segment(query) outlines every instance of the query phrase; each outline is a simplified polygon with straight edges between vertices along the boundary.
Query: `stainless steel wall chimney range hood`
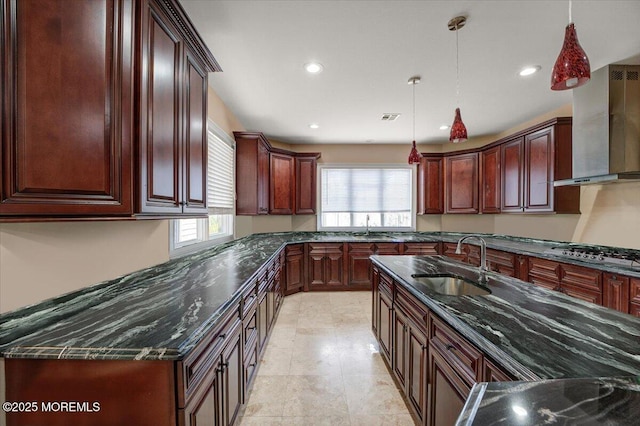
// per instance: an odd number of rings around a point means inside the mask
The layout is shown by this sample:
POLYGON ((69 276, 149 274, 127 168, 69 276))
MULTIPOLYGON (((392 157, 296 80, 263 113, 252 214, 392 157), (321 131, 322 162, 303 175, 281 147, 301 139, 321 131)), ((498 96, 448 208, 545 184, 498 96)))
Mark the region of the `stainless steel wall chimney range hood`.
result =
POLYGON ((591 82, 581 87, 573 90, 573 124, 572 128, 573 178, 553 182, 555 186, 595 184, 640 180, 640 65, 609 65, 591 73, 591 82))

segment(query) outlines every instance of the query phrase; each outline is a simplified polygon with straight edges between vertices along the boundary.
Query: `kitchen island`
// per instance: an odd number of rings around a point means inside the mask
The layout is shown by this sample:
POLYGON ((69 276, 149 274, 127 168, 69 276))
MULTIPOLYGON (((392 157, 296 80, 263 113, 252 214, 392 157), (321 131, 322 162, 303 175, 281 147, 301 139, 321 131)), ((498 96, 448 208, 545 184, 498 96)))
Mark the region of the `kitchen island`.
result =
MULTIPOLYGON (((199 416, 222 417, 222 423, 233 423, 239 405, 245 396, 279 307, 279 300, 285 293, 285 283, 296 271, 294 257, 305 274, 297 274, 304 283, 294 291, 321 289, 310 284, 311 277, 306 265, 313 261, 330 269, 335 264, 338 284, 348 281, 339 274, 357 259, 365 273, 370 252, 394 251, 410 254, 420 250, 435 253, 464 234, 446 233, 377 233, 355 235, 348 233, 274 233, 254 235, 187 256, 0 316, 0 354, 4 360, 7 391, 5 398, 29 397, 66 399, 101 398, 103 402, 100 413, 85 413, 86 424, 109 424, 123 416, 136 414, 138 424, 159 424, 194 423, 199 416), (62 382, 50 376, 45 382, 31 381, 36 363, 47 367, 37 371, 67 374, 62 382), (312 250, 315 244, 319 247, 340 250, 340 258, 333 264, 333 253, 326 250, 315 259, 312 250), (350 250, 356 246, 368 248, 358 259, 350 250), (285 255, 285 250, 299 245, 302 254, 285 255), (155 410, 136 410, 135 403, 150 407, 162 407, 155 410), (149 411, 162 414, 160 420, 148 418, 149 411), (220 402, 210 395, 227 395, 220 402), (36 393, 48 389, 49 394, 36 393)), ((588 260, 574 259, 562 260, 544 251, 561 243, 500 236, 487 236, 489 247, 520 256, 528 256, 591 268, 602 273, 616 273, 640 279, 640 268, 597 264, 588 260)), ((537 374, 521 363, 511 363, 511 369, 526 378, 555 377, 555 366, 549 375, 537 374)), ((628 373, 625 356, 620 356, 618 369, 628 373)), ((68 424, 63 415, 57 423, 49 415, 48 424, 68 424)), ((82 424, 82 416, 73 416, 74 424, 82 424)), ((636 326, 632 316, 618 314, 636 326)), ((536 294, 538 288, 528 284, 529 289, 536 294)), ((6 416, 9 424, 16 418, 12 415, 6 416)), ((345 284, 335 289, 351 289, 345 284)))
MULTIPOLYGON (((379 284, 374 290, 374 329, 382 347, 388 349, 385 358, 401 387, 406 379, 405 392, 410 400, 418 382, 428 382, 428 387, 420 394, 414 395, 414 412, 419 420, 431 425, 448 423, 460 413, 464 402, 470 394, 482 399, 470 389, 476 382, 506 380, 539 381, 543 379, 573 378, 640 377, 640 320, 557 292, 531 286, 519 280, 491 272, 481 272, 476 268, 439 256, 373 256, 375 280, 379 284), (429 284, 423 277, 441 277, 445 275, 464 278, 479 284, 491 294, 480 296, 461 296, 442 294, 442 289, 429 284), (409 337, 400 337, 407 329, 419 331, 413 334, 424 336, 416 352, 409 337), (412 315, 417 305, 420 315, 412 315)), ((618 392, 619 399, 607 400, 607 404, 637 404, 637 400, 618 392)), ((474 408, 485 406, 480 402, 465 411, 467 419, 475 415, 474 408)), ((497 421, 501 417, 491 417, 491 408, 482 414, 497 421)), ((637 385, 628 387, 634 396, 640 389, 637 385)), ((541 384, 536 395, 545 394, 541 384)), ((607 405, 599 409, 605 413, 611 407, 607 405)), ((491 399, 483 403, 488 406, 495 401, 491 399)), ((506 392, 509 385, 499 385, 506 392)))

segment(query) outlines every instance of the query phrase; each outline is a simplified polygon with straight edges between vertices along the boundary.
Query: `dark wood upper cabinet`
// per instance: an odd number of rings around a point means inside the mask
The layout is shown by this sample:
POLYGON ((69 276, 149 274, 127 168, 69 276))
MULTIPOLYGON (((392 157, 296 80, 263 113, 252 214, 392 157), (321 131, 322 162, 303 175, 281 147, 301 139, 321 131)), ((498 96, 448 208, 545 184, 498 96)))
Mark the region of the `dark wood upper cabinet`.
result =
POLYGON ((133 215, 173 217, 206 215, 206 105, 208 72, 221 70, 178 3, 173 0, 109 0, 77 3, 60 0, 0 0, 4 32, 2 51, 2 86, 2 181, 0 214, 8 220, 66 217, 129 217, 133 215))
POLYGON ((478 152, 461 154, 445 157, 445 213, 478 213, 478 152))
POLYGON ((501 151, 499 145, 481 152, 481 157, 480 166, 481 170, 480 175, 480 211, 483 213, 500 213, 501 203, 501 151))
POLYGON ((523 191, 524 178, 523 177, 524 151, 524 139, 520 137, 507 142, 501 145, 501 163, 502 167, 501 174, 501 212, 520 212, 524 210, 523 191))
POLYGON ((282 149, 273 148, 265 136, 259 132, 234 132, 236 143, 236 190, 237 194, 236 209, 236 215, 290 214, 314 214, 316 206, 316 165, 321 153, 298 153, 282 149))
POLYGON ((290 215, 294 213, 295 193, 295 161, 293 155, 271 152, 270 155, 270 187, 269 191, 270 197, 269 210, 269 214, 279 214, 290 215))
POLYGON ((557 118, 519 133, 517 137, 502 143, 502 212, 538 212, 579 213, 579 187, 553 187, 553 181, 572 177, 572 157, 571 118, 557 118))
POLYGON ((267 139, 260 133, 234 132, 236 143, 236 190, 237 194, 236 215, 252 215, 269 214, 269 151, 270 145, 267 139))
POLYGON ((417 192, 418 214, 440 214, 444 213, 443 169, 443 160, 442 156, 435 156, 423 155, 417 168, 418 177, 417 184, 417 192))
POLYGON ((295 214, 316 214, 316 185, 317 163, 320 154, 314 153, 309 154, 303 153, 297 153, 295 157, 295 214))
POLYGON ((132 199, 133 93, 133 64, 134 11, 131 2, 119 1, 84 2, 71 4, 64 0, 2 0, 3 21, 2 68, 2 174, 3 180, 0 209, 1 215, 129 215, 133 213, 132 199))

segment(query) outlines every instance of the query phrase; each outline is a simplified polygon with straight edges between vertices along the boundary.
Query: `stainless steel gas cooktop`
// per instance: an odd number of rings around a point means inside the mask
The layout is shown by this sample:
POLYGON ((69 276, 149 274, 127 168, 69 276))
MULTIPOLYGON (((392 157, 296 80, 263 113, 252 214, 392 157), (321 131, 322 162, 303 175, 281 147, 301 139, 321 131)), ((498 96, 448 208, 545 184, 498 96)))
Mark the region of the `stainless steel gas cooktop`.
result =
POLYGON ((545 253, 563 257, 589 260, 620 265, 640 267, 640 252, 636 250, 630 250, 617 248, 599 247, 576 245, 567 245, 552 248, 545 250, 545 253))

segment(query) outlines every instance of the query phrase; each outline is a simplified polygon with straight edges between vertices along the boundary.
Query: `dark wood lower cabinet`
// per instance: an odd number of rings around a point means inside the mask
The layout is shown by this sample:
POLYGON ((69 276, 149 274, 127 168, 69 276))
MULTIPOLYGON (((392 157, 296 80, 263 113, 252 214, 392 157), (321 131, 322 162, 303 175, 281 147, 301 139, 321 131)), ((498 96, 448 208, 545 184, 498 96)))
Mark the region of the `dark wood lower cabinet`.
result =
POLYGON ((378 319, 378 337, 381 353, 386 359, 387 363, 391 363, 392 332, 393 308, 391 297, 380 290, 379 295, 378 311, 377 315, 378 319))
POLYGON ((303 290, 305 281, 304 258, 304 244, 292 244, 285 247, 285 275, 284 279, 285 281, 284 294, 286 295, 295 293, 303 290))
POLYGON ((408 343, 408 347, 406 351, 406 396, 416 415, 423 422, 427 405, 427 395, 428 363, 427 357, 428 351, 428 340, 425 332, 419 327, 413 324, 410 320, 407 335, 408 343))
POLYGON ((346 278, 347 280, 347 286, 353 289, 359 288, 364 289, 371 289, 371 262, 369 257, 375 253, 375 243, 346 243, 346 257, 347 259, 345 263, 347 268, 346 278))
POLYGON ((485 357, 483 353, 426 307, 423 303, 378 267, 373 266, 373 328, 379 343, 380 351, 395 380, 405 397, 416 424, 433 426, 454 425, 474 384, 481 381, 511 381, 513 377, 496 363, 485 357))
POLYGON ((603 273, 603 306, 620 311, 625 313, 629 313, 630 287, 630 278, 610 273, 603 273))
POLYGON ((307 270, 307 290, 336 290, 345 287, 343 262, 344 262, 343 243, 308 243, 307 270))
POLYGON ((454 368, 446 359, 446 355, 442 354, 436 346, 430 344, 429 353, 429 365, 430 375, 428 384, 429 390, 428 412, 429 416, 427 424, 431 426, 441 426, 454 425, 463 408, 471 388, 464 380, 459 377, 454 368))

